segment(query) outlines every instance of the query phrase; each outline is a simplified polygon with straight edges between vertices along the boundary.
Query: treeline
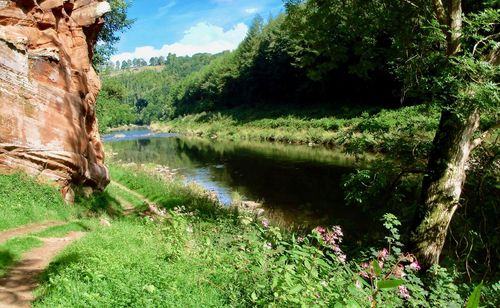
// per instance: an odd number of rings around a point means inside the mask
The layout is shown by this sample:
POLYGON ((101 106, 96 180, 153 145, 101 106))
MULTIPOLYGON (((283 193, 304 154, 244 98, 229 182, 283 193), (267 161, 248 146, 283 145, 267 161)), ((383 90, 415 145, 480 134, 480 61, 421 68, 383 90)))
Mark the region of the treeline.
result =
MULTIPOLYGON (((104 84, 116 82, 125 85, 127 92, 125 100, 129 106, 135 106, 135 112, 143 113, 142 106, 149 106, 144 115, 137 118, 139 123, 147 123, 155 119, 167 119, 190 113, 218 110, 242 106, 323 105, 345 106, 356 105, 389 107, 444 99, 455 85, 449 84, 443 49, 445 45, 439 25, 435 24, 433 9, 425 0, 405 1, 371 1, 351 0, 347 1, 287 0, 285 13, 265 21, 260 17, 255 18, 245 39, 235 51, 224 53, 212 58, 206 55, 192 57, 195 65, 187 64, 186 74, 173 73, 174 79, 167 78, 164 73, 142 72, 138 75, 119 75, 105 79, 104 84)), ((487 1, 480 3, 473 0, 464 0, 462 5, 464 14, 495 7, 494 2, 487 1)), ((170 54, 165 60, 169 75, 178 58, 170 54)), ((132 61, 126 67, 148 64, 143 60, 132 61)), ((162 57, 151 59, 149 65, 164 63, 162 57)))
MULTIPOLYGON (((446 43, 440 26, 435 22, 432 6, 425 0, 405 1, 374 1, 352 0, 345 1, 285 0, 286 13, 265 22, 259 16, 254 20, 247 36, 237 50, 218 59, 202 70, 194 73, 173 88, 170 101, 166 102, 174 107, 175 112, 172 116, 201 111, 210 111, 244 105, 254 106, 283 104, 306 105, 315 104, 344 105, 360 104, 371 106, 401 106, 401 103, 409 104, 443 100, 447 95, 436 95, 436 93, 448 93, 454 86, 445 75, 451 72, 445 63, 447 59, 442 51, 446 43)), ((463 0, 462 4, 463 14, 473 14, 481 10, 498 8, 494 1, 463 0)), ((471 37, 477 36, 487 30, 483 28, 471 33, 471 37)))
MULTIPOLYGON (((139 58, 130 59, 121 61, 117 60, 116 62, 110 61, 106 62, 105 64, 100 67, 100 70, 104 72, 105 74, 110 72, 124 70, 132 68, 139 68, 149 66, 162 66, 167 65, 167 63, 178 61, 176 55, 169 53, 167 57, 162 56, 156 57, 151 57, 148 62, 145 59, 139 58)), ((194 55, 195 58, 201 55, 194 55)), ((183 58, 190 58, 188 57, 180 57, 183 58)))
POLYGON ((194 73, 173 88, 170 101, 175 111, 174 116, 195 112, 216 110, 244 105, 254 106, 284 104, 302 105, 319 104, 333 104, 340 105, 359 104, 377 106, 399 105, 402 94, 401 84, 391 70, 391 65, 397 61, 400 47, 391 43, 403 36, 420 35, 416 33, 399 33, 397 38, 393 35, 397 29, 407 29, 402 23, 415 23, 414 18, 420 14, 415 8, 403 2, 377 6, 371 1, 286 1, 286 13, 265 22, 259 17, 255 18, 246 37, 237 50, 218 59, 202 70, 194 73))
POLYGON ((164 103, 170 100, 169 95, 171 91, 171 87, 187 76, 205 66, 213 60, 224 55, 197 54, 190 57, 178 57, 171 54, 167 58, 161 70, 145 70, 137 72, 129 71, 123 71, 119 73, 107 71, 102 75, 103 86, 98 99, 97 109, 97 113, 100 123, 101 130, 106 130, 108 128, 131 124, 136 124, 141 125, 165 118, 165 115, 171 113, 169 105, 164 103))

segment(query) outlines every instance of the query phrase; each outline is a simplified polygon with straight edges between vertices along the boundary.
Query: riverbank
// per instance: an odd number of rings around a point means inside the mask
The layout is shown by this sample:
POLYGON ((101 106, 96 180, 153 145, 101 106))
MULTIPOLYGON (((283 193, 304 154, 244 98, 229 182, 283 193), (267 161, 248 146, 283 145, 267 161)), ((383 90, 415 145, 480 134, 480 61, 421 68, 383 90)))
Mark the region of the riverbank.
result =
MULTIPOLYGON (((79 196, 75 207, 82 210, 77 224, 47 231, 45 235, 61 234, 77 229, 86 233, 85 237, 76 241, 57 257, 41 276, 41 286, 36 290, 34 307, 75 306, 143 306, 162 307, 174 305, 181 307, 196 306, 283 306, 306 305, 329 306, 337 304, 359 307, 370 305, 370 298, 375 290, 379 305, 400 306, 404 304, 430 307, 452 302, 462 305, 471 288, 465 285, 461 286, 462 297, 457 293, 458 288, 450 282, 451 277, 444 268, 439 268, 440 274, 423 279, 409 260, 401 261, 395 251, 389 249, 388 256, 376 242, 373 248, 376 254, 384 252, 386 261, 379 274, 392 278, 392 270, 402 264, 406 275, 399 275, 406 288, 379 288, 370 284, 370 280, 364 278, 363 272, 372 270, 360 267, 361 262, 378 257, 362 254, 345 254, 342 250, 342 229, 335 227, 326 229, 318 228, 312 232, 294 235, 285 232, 254 216, 223 207, 206 192, 194 187, 153 175, 137 167, 112 164, 111 177, 121 185, 111 185, 104 193, 99 193, 88 199, 79 196), (146 198, 167 213, 162 219, 143 212, 146 198), (125 204, 137 210, 130 214, 116 208, 125 204), (122 184, 127 190, 119 189, 122 184)), ((28 179, 20 178, 17 186, 20 191, 47 190, 48 202, 63 203, 57 191, 35 183, 28 179)), ((16 251, 9 246, 1 249, 10 249, 19 255, 19 249, 28 250, 38 245, 38 241, 27 238, 16 251)), ((23 199, 15 205, 21 209, 30 206, 31 199, 23 199)), ((0 176, 2 180, 9 181, 12 177, 0 176)), ((2 189, 0 195, 5 196, 10 193, 2 189)))
POLYGON ((109 134, 113 133, 118 132, 130 131, 147 129, 148 127, 149 126, 130 124, 126 125, 124 125, 116 127, 108 128, 107 128, 101 133, 105 134, 109 134))
POLYGON ((238 108, 220 112, 202 113, 183 116, 167 122, 154 123, 150 126, 156 131, 178 133, 185 135, 227 140, 253 140, 313 145, 327 145, 344 148, 348 152, 364 153, 363 152, 381 153, 410 151, 417 155, 427 153, 438 123, 439 110, 429 105, 422 105, 391 109, 350 109, 344 108, 333 110, 321 108, 277 108, 272 109, 238 108))

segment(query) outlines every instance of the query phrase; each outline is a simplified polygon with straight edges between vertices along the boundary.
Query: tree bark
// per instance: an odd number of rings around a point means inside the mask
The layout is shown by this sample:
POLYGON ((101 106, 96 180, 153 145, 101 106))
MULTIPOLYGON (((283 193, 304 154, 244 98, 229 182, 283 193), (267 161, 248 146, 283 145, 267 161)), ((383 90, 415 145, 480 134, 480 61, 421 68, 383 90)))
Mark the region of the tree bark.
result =
POLYGON ((461 0, 449 0, 448 7, 448 12, 449 16, 448 20, 449 24, 449 29, 447 35, 447 55, 453 55, 457 54, 460 50, 462 31, 462 9, 461 0))
POLYGON ((423 181, 421 207, 418 212, 418 226, 412 237, 412 240, 418 260, 427 268, 438 262, 446 238, 449 225, 453 215, 459 205, 460 197, 466 176, 466 167, 471 152, 474 147, 474 134, 479 129, 480 115, 476 109, 466 115, 459 116, 448 110, 443 110, 440 122, 433 144, 433 149, 430 154, 427 172, 423 181))

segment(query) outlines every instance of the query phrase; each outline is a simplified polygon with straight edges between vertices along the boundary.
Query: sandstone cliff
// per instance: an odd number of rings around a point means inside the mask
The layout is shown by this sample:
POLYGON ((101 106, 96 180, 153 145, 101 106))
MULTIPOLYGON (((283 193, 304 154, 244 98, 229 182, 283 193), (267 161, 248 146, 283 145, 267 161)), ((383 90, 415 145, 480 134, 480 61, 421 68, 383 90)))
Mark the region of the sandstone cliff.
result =
POLYGON ((0 171, 23 170, 31 174, 56 181, 62 187, 63 194, 70 196, 72 183, 102 189, 110 182, 107 168, 103 165, 104 155, 95 114, 95 102, 101 85, 98 77, 91 64, 92 50, 103 22, 101 16, 110 10, 108 2, 93 0, 0 0, 0 171))

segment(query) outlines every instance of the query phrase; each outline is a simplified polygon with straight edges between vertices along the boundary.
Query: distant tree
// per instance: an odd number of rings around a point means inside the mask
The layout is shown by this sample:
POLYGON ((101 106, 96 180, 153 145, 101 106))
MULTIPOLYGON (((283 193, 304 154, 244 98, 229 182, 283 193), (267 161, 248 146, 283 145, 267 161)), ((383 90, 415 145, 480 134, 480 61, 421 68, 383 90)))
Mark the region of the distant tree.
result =
POLYGON ((110 70, 111 71, 115 70, 114 62, 110 61, 106 62, 106 70, 110 70))
POLYGON ((158 58, 158 65, 165 65, 166 61, 165 63, 165 57, 161 56, 158 58))
POLYGON ((124 60, 123 62, 122 60, 121 69, 124 70, 129 68, 129 66, 128 61, 124 60))
POLYGON ((174 64, 176 62, 177 56, 175 54, 169 53, 167 57, 167 63, 172 64, 174 64))
POLYGON ((239 53, 238 59, 241 66, 247 66, 251 65, 252 60, 257 52, 260 36, 262 32, 264 26, 262 17, 258 14, 253 20, 247 35, 243 41, 238 48, 237 53, 239 53))
POLYGON ((146 99, 140 98, 136 100, 135 104, 135 108, 138 113, 142 112, 142 110, 148 106, 148 101, 146 99))
POLYGON ((103 28, 97 38, 97 43, 94 48, 93 61, 94 67, 98 68, 100 66, 110 59, 111 55, 116 52, 115 46, 119 39, 119 33, 120 33, 130 28, 134 21, 134 20, 127 18, 127 11, 131 4, 131 1, 119 0, 108 0, 111 6, 111 12, 107 13, 104 17, 105 22, 103 28))

